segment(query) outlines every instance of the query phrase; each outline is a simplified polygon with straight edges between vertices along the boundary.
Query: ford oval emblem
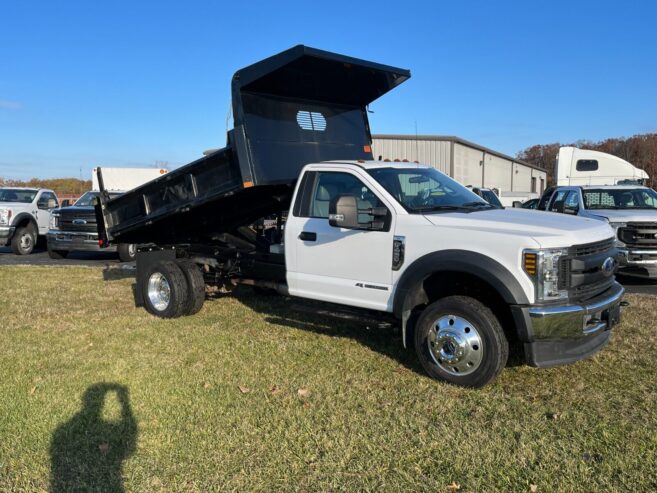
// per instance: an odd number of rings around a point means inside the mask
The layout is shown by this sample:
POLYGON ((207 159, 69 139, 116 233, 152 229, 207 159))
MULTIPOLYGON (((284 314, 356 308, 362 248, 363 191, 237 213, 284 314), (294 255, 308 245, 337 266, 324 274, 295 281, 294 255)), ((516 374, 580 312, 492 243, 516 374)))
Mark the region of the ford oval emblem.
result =
POLYGON ((72 222, 72 224, 79 225, 83 225, 87 224, 87 221, 83 219, 74 219, 72 222))
POLYGON ((613 274, 615 270, 616 266, 616 260, 612 257, 608 257, 603 263, 601 269, 605 276, 609 276, 613 274))

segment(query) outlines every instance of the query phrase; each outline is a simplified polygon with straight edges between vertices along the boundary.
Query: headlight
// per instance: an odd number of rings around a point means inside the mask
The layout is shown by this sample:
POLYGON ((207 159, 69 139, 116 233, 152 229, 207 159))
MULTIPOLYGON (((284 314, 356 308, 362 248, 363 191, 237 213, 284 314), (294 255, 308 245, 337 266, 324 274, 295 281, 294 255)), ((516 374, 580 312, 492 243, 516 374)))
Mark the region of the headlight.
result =
POLYGON ((559 289, 559 282, 561 273, 559 266, 561 257, 567 255, 567 249, 544 249, 540 250, 523 250, 523 268, 527 274, 533 281, 535 288, 536 302, 560 300, 568 298, 568 289, 559 289))
POLYGON ((11 220, 12 214, 12 210, 3 208, 4 209, 0 209, 0 225, 9 225, 11 220))
POLYGON ((54 230, 59 228, 59 214, 51 214, 50 219, 49 228, 54 230))
POLYGON ((622 246, 626 245, 619 239, 619 228, 623 228, 627 226, 627 224, 626 223, 618 222, 609 222, 610 225, 614 231, 617 246, 622 246))

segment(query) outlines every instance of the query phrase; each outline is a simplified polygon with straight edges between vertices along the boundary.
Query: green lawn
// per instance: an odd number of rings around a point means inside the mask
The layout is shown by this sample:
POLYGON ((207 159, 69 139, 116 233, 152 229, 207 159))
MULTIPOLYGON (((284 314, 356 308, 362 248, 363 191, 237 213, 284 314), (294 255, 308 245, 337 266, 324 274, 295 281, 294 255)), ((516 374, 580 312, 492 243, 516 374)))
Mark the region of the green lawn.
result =
POLYGON ((291 313, 289 300, 281 297, 257 297, 247 290, 207 302, 198 316, 170 321, 159 320, 132 306, 131 279, 104 281, 101 268, 1 267, 0 272, 0 491, 68 491, 73 484, 82 490, 169 491, 456 491, 542 491, 657 491, 657 299, 627 296, 631 304, 609 347, 590 360, 559 369, 537 370, 522 366, 507 368, 494 384, 482 390, 466 390, 432 381, 422 374, 412 353, 403 351, 399 336, 388 331, 291 313))

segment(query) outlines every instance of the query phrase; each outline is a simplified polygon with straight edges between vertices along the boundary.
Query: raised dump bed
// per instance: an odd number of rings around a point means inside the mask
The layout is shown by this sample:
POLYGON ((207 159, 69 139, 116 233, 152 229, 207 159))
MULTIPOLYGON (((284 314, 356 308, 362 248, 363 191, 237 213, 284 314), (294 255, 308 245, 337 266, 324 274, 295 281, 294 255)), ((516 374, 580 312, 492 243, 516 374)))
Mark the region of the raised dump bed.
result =
POLYGON ((213 243, 224 233, 262 217, 287 209, 296 180, 303 166, 312 162, 347 159, 372 159, 370 130, 367 115, 367 105, 409 78, 409 71, 299 45, 235 72, 232 81, 232 101, 234 128, 228 132, 226 147, 165 175, 110 201, 106 193, 101 199, 99 229, 100 241, 166 245, 189 243, 213 243))

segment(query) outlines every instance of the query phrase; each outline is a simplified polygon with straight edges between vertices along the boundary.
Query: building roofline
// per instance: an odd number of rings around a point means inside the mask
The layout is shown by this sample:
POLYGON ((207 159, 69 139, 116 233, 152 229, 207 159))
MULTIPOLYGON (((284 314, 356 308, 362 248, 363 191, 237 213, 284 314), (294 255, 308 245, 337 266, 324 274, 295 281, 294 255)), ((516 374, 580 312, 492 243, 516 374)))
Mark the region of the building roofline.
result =
POLYGON ((459 137, 458 136, 440 135, 421 135, 399 134, 373 134, 371 138, 376 139, 403 140, 412 140, 446 141, 458 143, 507 160, 547 173, 547 170, 541 167, 519 159, 510 156, 459 137))

